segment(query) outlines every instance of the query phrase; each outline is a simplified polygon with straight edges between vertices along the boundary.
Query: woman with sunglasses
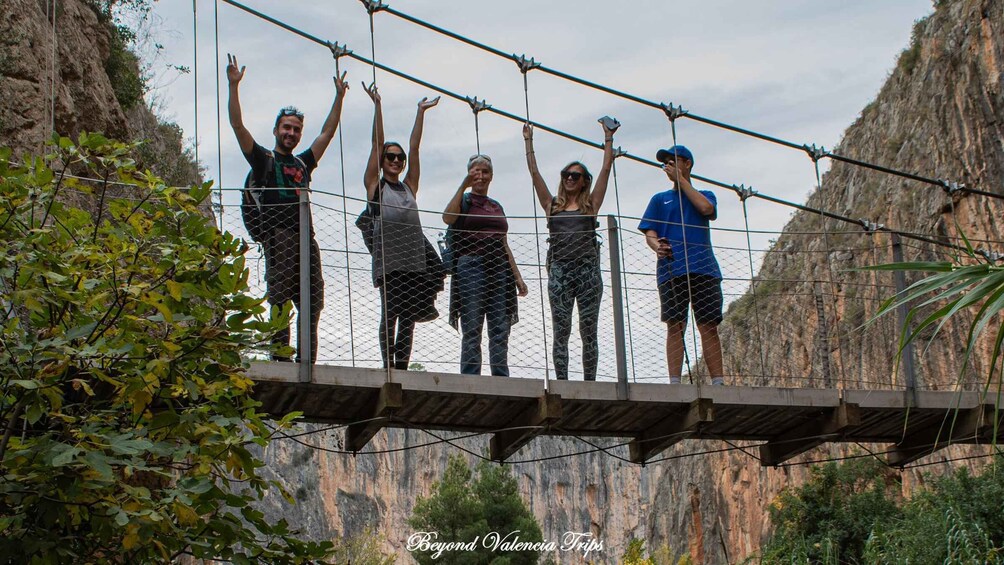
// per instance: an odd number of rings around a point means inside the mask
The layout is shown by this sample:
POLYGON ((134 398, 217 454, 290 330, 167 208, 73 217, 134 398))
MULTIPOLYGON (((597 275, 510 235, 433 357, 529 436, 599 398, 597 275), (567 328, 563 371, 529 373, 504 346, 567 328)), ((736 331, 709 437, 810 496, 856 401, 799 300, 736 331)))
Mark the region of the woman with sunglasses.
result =
POLYGON ((528 122, 523 129, 527 164, 535 191, 541 206, 546 213, 549 233, 547 259, 548 291, 552 313, 553 337, 552 351, 557 379, 568 379, 568 340, 570 335, 573 305, 578 304, 579 328, 582 345, 582 357, 584 380, 595 381, 598 359, 598 318, 603 286, 600 270, 599 247, 596 232, 598 212, 603 202, 614 157, 612 142, 617 123, 600 120, 605 136, 603 163, 594 188, 590 190, 592 178, 585 165, 577 161, 568 164, 561 170, 557 196, 551 194, 537 166, 533 143, 533 127, 528 122))
POLYGON ((378 332, 384 366, 404 370, 408 368, 413 342, 415 324, 423 315, 424 305, 416 304, 413 294, 415 288, 425 283, 427 267, 426 240, 423 233, 416 199, 419 187, 420 170, 419 147, 423 131, 425 111, 437 105, 439 98, 420 100, 409 143, 410 147, 407 155, 399 142, 385 142, 381 98, 374 83, 368 87, 364 87, 375 106, 371 151, 364 175, 369 209, 374 218, 373 229, 372 269, 374 285, 380 289, 381 303, 381 320, 378 332), (409 161, 407 173, 401 178, 409 161))
POLYGON ((493 175, 492 159, 485 155, 474 155, 468 161, 468 172, 444 211, 443 220, 455 232, 452 242, 456 263, 456 270, 451 283, 450 304, 450 323, 456 328, 459 319, 462 335, 461 374, 480 374, 482 366, 481 344, 483 327, 487 321, 489 341, 489 358, 492 376, 509 376, 508 359, 508 341, 511 325, 517 321, 517 295, 526 297, 527 289, 507 242, 508 225, 502 205, 487 194, 493 175))

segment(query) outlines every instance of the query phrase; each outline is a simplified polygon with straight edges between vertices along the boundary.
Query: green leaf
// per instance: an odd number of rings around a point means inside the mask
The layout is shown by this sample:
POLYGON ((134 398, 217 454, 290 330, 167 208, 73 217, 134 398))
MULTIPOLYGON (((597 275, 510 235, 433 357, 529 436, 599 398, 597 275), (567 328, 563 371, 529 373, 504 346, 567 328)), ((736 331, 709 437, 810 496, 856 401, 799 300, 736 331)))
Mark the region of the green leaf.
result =
POLYGON ((70 464, 82 450, 74 446, 58 442, 48 451, 51 458, 51 465, 55 467, 60 467, 70 464))

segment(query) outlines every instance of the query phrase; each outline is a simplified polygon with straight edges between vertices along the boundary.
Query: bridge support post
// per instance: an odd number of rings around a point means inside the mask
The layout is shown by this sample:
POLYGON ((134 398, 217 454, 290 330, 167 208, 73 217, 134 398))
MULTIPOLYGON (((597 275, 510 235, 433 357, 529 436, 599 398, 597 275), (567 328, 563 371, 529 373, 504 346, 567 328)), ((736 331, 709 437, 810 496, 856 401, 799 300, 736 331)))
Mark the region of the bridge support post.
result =
POLYGON ((687 407, 685 412, 671 414, 660 422, 635 437, 629 444, 630 461, 643 464, 649 459, 676 443, 685 439, 697 433, 703 425, 713 422, 714 418, 714 402, 709 398, 698 398, 687 407))
POLYGON ((826 442, 840 437, 840 434, 849 428, 859 425, 861 421, 859 405, 841 401, 839 405, 832 410, 822 413, 818 419, 799 425, 796 429, 790 430, 760 446, 760 461, 762 466, 776 466, 793 457, 826 442))
POLYGON ((370 418, 363 423, 351 424, 346 428, 345 437, 346 448, 354 453, 360 451, 369 441, 386 423, 386 418, 392 415, 403 406, 403 389, 401 383, 384 383, 371 404, 370 418))
POLYGON ((299 382, 312 382, 312 373, 313 355, 311 339, 311 293, 310 274, 311 264, 310 241, 311 229, 309 202, 309 190, 302 188, 299 192, 299 304, 297 311, 297 356, 299 360, 299 382))
POLYGON ((896 467, 902 467, 917 460, 953 444, 982 442, 995 443, 999 440, 994 436, 1000 425, 1001 414, 995 406, 982 404, 970 409, 957 409, 942 420, 925 429, 904 438, 902 442, 892 446, 887 459, 888 465, 896 467))
POLYGON ((610 252, 611 284, 612 294, 617 380, 617 400, 628 400, 627 365, 624 315, 625 307, 623 296, 619 234, 617 220, 613 214, 607 216, 608 220, 608 245, 610 252))
POLYGON ((501 431, 494 434, 490 441, 490 460, 501 462, 515 453, 524 445, 561 419, 563 413, 560 395, 545 392, 543 396, 538 398, 537 405, 525 412, 512 422, 512 429, 501 431))
MULTIPOLYGON (((916 406, 916 376, 915 372, 913 342, 908 342, 904 345, 901 355, 900 365, 906 388, 906 406, 911 407, 916 406)), ((903 257, 901 239, 897 233, 891 234, 893 263, 903 263, 903 257)), ((907 332, 907 318, 910 307, 904 303, 897 306, 897 317, 901 332, 907 332)), ((897 295, 901 294, 906 288, 905 273, 901 271, 894 271, 894 282, 897 295)))

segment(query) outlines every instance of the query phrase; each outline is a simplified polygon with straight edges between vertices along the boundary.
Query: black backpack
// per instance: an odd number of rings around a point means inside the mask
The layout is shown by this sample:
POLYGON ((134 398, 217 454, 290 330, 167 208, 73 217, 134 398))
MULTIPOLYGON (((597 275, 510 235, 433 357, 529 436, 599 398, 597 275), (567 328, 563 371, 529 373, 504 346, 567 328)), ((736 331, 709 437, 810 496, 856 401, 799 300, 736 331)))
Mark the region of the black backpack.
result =
MULTIPOLYGON (((256 177, 253 168, 247 175, 241 197, 241 213, 244 225, 252 240, 261 244, 267 240, 269 232, 265 224, 263 208, 265 197, 265 188, 275 188, 279 187, 274 155, 272 151, 266 150, 266 160, 261 175, 256 177)), ((309 170, 300 158, 294 155, 294 159, 301 165, 306 172, 309 183, 309 170)))
POLYGON ((470 192, 465 192, 462 197, 461 208, 461 216, 448 227, 443 237, 439 242, 440 253, 445 270, 448 275, 456 275, 456 270, 458 257, 456 253, 456 230, 460 229, 466 218, 463 214, 468 214, 471 206, 471 201, 470 192))

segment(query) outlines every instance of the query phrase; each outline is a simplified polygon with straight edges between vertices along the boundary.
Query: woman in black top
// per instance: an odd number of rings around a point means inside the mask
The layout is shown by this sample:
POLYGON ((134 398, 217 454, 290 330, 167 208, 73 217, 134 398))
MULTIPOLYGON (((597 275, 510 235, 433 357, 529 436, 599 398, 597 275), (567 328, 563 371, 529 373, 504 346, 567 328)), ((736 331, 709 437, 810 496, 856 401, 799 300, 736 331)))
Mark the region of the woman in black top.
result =
MULTIPOLYGON (((424 127, 424 112, 438 104, 439 96, 431 100, 424 98, 419 101, 407 153, 399 143, 385 141, 381 97, 375 84, 364 88, 374 104, 374 117, 371 150, 364 174, 364 184, 373 220, 373 239, 372 260, 374 285, 380 289, 381 303, 381 322, 378 330, 383 366, 403 370, 408 369, 412 349, 415 323, 427 318, 425 310, 416 298, 416 290, 428 280, 426 246, 419 215, 417 200, 420 176, 420 159, 419 148, 424 127)), ((434 300, 436 295, 423 292, 423 296, 434 300)))
POLYGON ((568 379, 568 344, 573 306, 578 303, 579 327, 583 350, 583 368, 584 380, 595 381, 598 358, 598 316, 603 287, 599 261, 599 247, 595 230, 597 223, 596 217, 604 199, 614 157, 612 141, 614 131, 601 122, 605 136, 603 164, 596 180, 594 189, 590 190, 592 178, 585 165, 577 161, 568 164, 561 171, 557 197, 551 194, 538 168, 533 147, 533 128, 529 123, 523 127, 527 164, 537 197, 548 218, 549 244, 547 260, 549 297, 551 306, 554 337, 552 350, 557 378, 563 380, 568 379))

